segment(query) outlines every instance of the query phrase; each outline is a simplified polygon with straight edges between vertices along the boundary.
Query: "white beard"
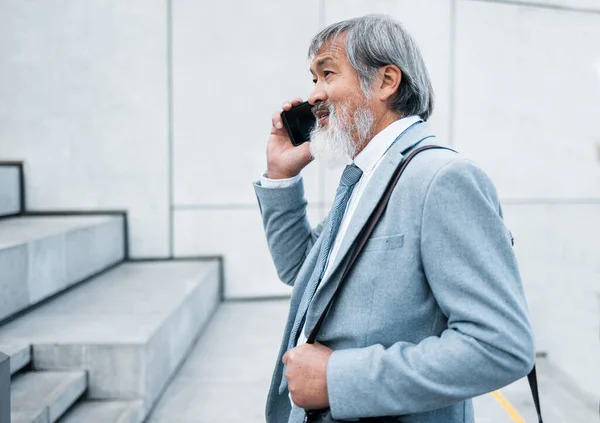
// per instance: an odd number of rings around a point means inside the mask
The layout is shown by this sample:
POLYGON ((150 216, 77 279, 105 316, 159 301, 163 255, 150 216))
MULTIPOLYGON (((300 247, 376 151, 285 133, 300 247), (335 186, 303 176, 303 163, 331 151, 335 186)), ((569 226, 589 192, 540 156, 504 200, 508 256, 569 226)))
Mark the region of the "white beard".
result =
POLYGON ((329 112, 328 123, 327 127, 323 127, 317 122, 310 136, 310 148, 312 156, 317 160, 322 161, 330 169, 340 167, 349 163, 355 156, 359 146, 364 145, 364 143, 372 133, 375 119, 373 112, 364 104, 358 106, 351 119, 348 112, 349 104, 345 103, 341 105, 341 111, 339 115, 335 111, 333 105, 328 105, 329 112), (353 130, 358 139, 355 141, 352 136, 353 130))

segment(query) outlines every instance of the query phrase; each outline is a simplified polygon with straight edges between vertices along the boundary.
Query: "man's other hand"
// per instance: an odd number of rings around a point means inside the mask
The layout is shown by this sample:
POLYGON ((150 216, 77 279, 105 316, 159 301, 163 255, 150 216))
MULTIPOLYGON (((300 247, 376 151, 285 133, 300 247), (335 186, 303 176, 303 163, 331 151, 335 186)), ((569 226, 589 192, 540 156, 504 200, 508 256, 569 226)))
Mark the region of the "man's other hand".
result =
POLYGON ((328 359, 334 351, 329 348, 315 341, 315 344, 304 344, 295 348, 288 350, 283 357, 282 360, 286 367, 285 375, 288 381, 288 388, 293 402, 299 407, 314 410, 326 408, 330 405, 327 390, 327 383, 326 374, 328 359))
MULTIPOLYGON (((294 177, 299 174, 302 169, 312 161, 312 157, 310 153, 310 143, 306 142, 297 147, 293 146, 285 129, 279 111, 272 116, 272 125, 267 147, 267 177, 271 179, 282 179, 294 177)), ((290 102, 286 102, 282 106, 283 111, 288 111, 293 107, 302 103, 302 99, 296 98, 290 102)))

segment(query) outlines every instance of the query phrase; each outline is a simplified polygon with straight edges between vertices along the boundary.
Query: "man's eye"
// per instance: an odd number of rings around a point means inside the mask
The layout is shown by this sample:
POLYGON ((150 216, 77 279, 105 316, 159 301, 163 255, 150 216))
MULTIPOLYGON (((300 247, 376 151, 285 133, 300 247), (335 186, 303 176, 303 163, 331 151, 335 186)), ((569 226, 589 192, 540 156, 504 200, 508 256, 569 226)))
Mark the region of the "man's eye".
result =
POLYGON ((334 74, 332 73, 334 72, 330 71, 327 70, 323 72, 324 76, 326 77, 331 74, 334 74))
POLYGON ((317 80, 317 79, 313 79, 312 81, 314 85, 315 84, 316 86, 317 80))

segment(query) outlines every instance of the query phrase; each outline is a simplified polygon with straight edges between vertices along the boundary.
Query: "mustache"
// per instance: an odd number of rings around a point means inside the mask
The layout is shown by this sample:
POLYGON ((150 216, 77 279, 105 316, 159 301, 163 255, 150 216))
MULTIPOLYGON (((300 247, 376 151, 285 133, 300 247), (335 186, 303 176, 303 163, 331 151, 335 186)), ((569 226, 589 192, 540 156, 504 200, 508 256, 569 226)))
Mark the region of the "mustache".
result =
POLYGON ((331 104, 329 103, 320 103, 316 105, 311 109, 313 115, 316 117, 318 112, 327 111, 325 112, 333 113, 333 108, 331 104))

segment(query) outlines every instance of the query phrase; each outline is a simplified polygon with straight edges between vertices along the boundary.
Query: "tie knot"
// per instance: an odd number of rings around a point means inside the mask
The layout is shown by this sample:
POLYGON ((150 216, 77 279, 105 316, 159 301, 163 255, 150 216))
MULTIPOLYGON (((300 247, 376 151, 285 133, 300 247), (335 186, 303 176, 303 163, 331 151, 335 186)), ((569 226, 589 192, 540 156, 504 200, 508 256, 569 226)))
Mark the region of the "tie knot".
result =
POLYGON ((357 167, 354 163, 346 166, 342 174, 340 181, 340 185, 348 187, 351 187, 355 185, 361 177, 363 173, 361 169, 357 167))

